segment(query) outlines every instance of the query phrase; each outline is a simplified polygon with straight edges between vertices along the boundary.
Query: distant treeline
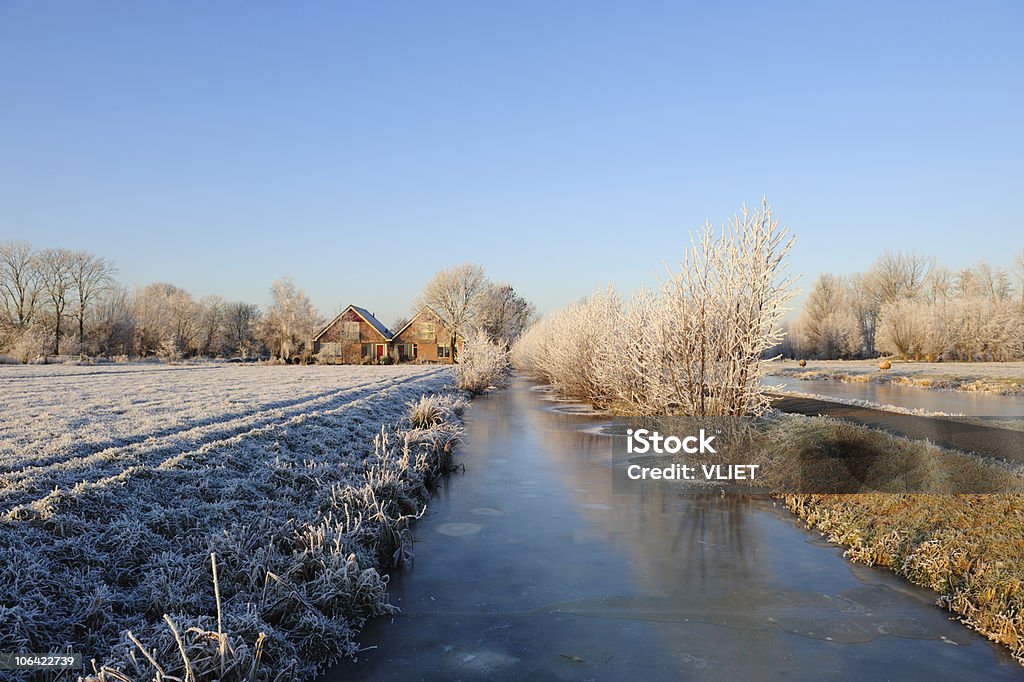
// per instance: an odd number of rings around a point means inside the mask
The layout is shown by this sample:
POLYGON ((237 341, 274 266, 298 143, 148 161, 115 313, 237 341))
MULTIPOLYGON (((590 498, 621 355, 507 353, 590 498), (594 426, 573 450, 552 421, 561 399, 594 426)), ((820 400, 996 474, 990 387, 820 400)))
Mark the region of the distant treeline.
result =
MULTIPOLYGON (((216 294, 197 299, 187 291, 169 283, 155 283, 129 290, 115 279, 118 270, 113 262, 90 252, 53 248, 36 250, 26 241, 0 243, 0 354, 20 362, 41 361, 52 355, 116 358, 261 357, 311 361, 310 340, 327 321, 288 276, 271 284, 272 303, 266 308, 242 301, 228 301, 216 294)), ((532 320, 535 309, 508 285, 490 282, 480 266, 467 264, 439 272, 426 286, 416 305, 430 305, 444 318, 466 334, 475 329, 484 330, 493 341, 508 346, 532 320)))
POLYGON ((1003 361, 1024 359, 1024 249, 1016 257, 1012 270, 995 268, 985 262, 954 272, 929 257, 914 253, 885 252, 868 272, 845 276, 822 273, 814 283, 798 319, 789 324, 787 336, 778 350, 785 356, 795 358, 845 359, 872 358, 884 353, 906 359, 930 361, 1003 361))

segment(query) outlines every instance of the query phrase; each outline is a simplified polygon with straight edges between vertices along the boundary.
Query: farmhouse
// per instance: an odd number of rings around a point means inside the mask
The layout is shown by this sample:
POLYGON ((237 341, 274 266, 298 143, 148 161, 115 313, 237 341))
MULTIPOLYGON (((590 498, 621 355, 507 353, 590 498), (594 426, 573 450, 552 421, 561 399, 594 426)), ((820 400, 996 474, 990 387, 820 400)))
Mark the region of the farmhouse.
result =
POLYGON ((313 352, 321 362, 354 364, 365 362, 379 362, 388 356, 391 331, 365 309, 350 305, 313 338, 313 352))
MULTIPOLYGON (((391 339, 393 351, 399 362, 417 361, 449 364, 453 362, 451 345, 452 341, 452 332, 442 321, 440 316, 429 306, 425 306, 401 329, 391 339)), ((461 334, 456 334, 456 355, 461 352, 463 340, 461 334)))

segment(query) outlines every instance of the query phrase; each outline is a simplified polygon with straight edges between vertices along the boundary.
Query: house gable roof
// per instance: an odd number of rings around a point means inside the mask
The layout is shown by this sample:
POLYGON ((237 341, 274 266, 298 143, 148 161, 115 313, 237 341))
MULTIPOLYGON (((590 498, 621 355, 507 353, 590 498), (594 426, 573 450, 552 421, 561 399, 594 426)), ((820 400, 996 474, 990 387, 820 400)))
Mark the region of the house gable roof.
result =
MULTIPOLYGON (((435 309, 428 305, 424 305, 402 328, 393 334, 392 339, 393 340, 399 336, 407 329, 422 315, 427 312, 433 315, 439 323, 448 328, 442 317, 435 309)), ((456 336, 461 339, 463 338, 462 334, 456 331, 456 336)))
POLYGON ((390 330, 365 309, 353 305, 349 305, 317 334, 313 340, 316 341, 329 329, 351 309, 360 317, 369 324, 382 336, 384 341, 390 341, 392 337, 390 330))

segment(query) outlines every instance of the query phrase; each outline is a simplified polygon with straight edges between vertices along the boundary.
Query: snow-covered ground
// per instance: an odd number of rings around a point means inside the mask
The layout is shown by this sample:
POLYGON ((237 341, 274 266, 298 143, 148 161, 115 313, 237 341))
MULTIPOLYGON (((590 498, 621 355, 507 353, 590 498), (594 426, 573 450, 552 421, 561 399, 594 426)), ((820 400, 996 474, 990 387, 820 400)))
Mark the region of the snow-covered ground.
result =
POLYGON ((122 630, 130 629, 153 648, 176 646, 161 616, 171 614, 182 633, 192 626, 211 632, 211 552, 217 553, 227 629, 251 647, 259 632, 289 632, 289 642, 271 637, 263 660, 293 660, 295 677, 307 676, 326 660, 354 651, 354 634, 363 619, 385 608, 381 597, 386 579, 376 574, 378 542, 364 516, 382 529, 418 498, 428 464, 414 451, 415 462, 374 453, 374 437, 406 418, 408 401, 450 388, 453 376, 449 368, 414 366, 332 367, 119 365, 99 367, 51 366, 0 366, 0 651, 44 651, 70 644, 90 658, 124 660, 122 630), (289 598, 308 605, 309 611, 288 603, 289 598))

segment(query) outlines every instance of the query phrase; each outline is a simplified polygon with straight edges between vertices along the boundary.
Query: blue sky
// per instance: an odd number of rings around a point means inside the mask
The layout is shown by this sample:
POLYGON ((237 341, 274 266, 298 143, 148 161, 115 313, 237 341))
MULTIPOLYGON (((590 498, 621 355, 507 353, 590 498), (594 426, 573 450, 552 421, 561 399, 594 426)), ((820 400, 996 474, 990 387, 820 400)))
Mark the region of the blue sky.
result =
POLYGON ((765 194, 799 239, 791 263, 808 285, 818 271, 863 271, 883 249, 918 249, 958 268, 983 258, 1005 266, 1024 244, 1024 40, 1024 3, 1014 2, 940 3, 636 3, 533 2, 495 3, 272 3, 0 2, 0 239, 27 239, 36 245, 87 248, 114 259, 128 285, 166 280, 195 292, 266 303, 271 280, 290 273, 326 315, 349 301, 370 308, 388 323, 403 312, 434 270, 468 260, 481 263, 495 279, 508 280, 546 311, 612 282, 623 291, 647 283, 683 250, 689 230, 709 219, 716 223, 765 194))

